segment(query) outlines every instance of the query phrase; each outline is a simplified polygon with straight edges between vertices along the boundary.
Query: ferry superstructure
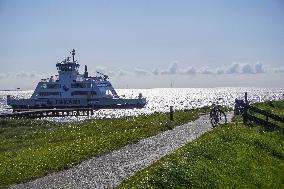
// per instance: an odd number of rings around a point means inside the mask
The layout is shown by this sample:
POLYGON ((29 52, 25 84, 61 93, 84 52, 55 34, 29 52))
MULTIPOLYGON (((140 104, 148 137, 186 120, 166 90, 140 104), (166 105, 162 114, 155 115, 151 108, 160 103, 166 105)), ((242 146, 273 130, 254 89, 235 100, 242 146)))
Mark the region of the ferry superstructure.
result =
POLYGON ((76 59, 75 61, 75 52, 74 48, 71 52, 72 58, 68 57, 63 61, 56 64, 58 74, 47 79, 43 79, 39 82, 30 99, 16 99, 11 96, 7 95, 7 104, 13 108, 18 110, 23 109, 33 109, 76 108, 91 108, 95 109, 108 108, 143 108, 146 104, 146 98, 143 98, 141 92, 136 99, 127 99, 119 97, 109 80, 107 75, 96 72, 101 75, 93 77, 88 75, 87 66, 85 66, 85 70, 83 74, 80 74, 78 70, 80 65, 76 59))

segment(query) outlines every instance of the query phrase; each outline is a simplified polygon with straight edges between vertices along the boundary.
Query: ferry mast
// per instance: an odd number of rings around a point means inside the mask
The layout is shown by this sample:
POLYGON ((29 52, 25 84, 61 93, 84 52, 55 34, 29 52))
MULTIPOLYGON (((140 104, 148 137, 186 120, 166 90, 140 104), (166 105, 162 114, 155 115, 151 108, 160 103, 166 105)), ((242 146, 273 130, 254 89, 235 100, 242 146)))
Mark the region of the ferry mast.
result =
POLYGON ((75 49, 74 48, 71 52, 72 54, 73 63, 75 63, 75 58, 74 60, 75 53, 75 49))

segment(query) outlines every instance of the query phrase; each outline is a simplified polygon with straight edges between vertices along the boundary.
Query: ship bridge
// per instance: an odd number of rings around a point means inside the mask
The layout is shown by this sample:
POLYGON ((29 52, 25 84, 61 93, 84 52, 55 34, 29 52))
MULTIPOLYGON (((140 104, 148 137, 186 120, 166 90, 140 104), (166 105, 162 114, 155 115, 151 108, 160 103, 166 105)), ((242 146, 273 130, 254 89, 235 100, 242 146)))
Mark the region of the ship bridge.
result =
POLYGON ((60 63, 57 63, 56 65, 59 75, 59 81, 66 82, 73 81, 71 80, 76 80, 78 74, 79 74, 78 70, 80 66, 75 59, 75 51, 74 49, 70 52, 72 55, 72 61, 71 59, 70 61, 71 57, 68 57, 60 63))
POLYGON ((78 69, 80 65, 76 63, 68 62, 64 63, 57 63, 56 66, 59 72, 60 71, 78 71, 78 69))
POLYGON ((60 63, 57 63, 56 66, 58 71, 74 71, 78 72, 78 69, 80 65, 77 63, 77 59, 76 61, 74 57, 75 55, 75 51, 74 49, 70 52, 72 55, 72 63, 70 60, 71 57, 68 57, 60 63))

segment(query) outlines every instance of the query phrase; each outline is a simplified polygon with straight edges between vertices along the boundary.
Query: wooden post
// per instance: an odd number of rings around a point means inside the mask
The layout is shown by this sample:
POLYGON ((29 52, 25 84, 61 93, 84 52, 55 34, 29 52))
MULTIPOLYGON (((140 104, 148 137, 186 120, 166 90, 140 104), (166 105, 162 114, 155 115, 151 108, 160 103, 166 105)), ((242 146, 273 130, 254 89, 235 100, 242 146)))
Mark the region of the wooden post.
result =
POLYGON ((170 113, 169 118, 170 116, 170 121, 171 121, 175 120, 173 118, 173 106, 170 106, 170 113))
POLYGON ((247 114, 248 116, 248 104, 245 104, 243 114, 243 123, 246 124, 247 124, 248 118, 247 114))
POLYGON ((247 92, 245 92, 245 103, 247 104, 248 103, 247 96, 247 92))

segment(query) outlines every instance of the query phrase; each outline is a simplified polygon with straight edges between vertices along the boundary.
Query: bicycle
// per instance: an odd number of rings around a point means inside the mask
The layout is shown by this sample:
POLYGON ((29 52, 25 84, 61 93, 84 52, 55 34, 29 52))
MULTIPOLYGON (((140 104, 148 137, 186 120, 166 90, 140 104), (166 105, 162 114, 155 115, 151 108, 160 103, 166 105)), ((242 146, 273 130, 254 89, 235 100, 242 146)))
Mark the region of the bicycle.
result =
POLYGON ((213 129, 214 128, 222 124, 226 124, 227 122, 227 118, 225 113, 220 108, 220 106, 217 101, 217 105, 215 104, 213 104, 213 106, 210 112, 210 118, 213 129))

